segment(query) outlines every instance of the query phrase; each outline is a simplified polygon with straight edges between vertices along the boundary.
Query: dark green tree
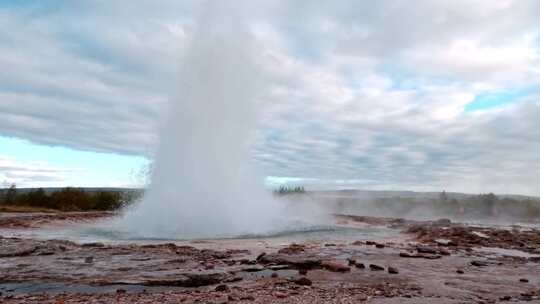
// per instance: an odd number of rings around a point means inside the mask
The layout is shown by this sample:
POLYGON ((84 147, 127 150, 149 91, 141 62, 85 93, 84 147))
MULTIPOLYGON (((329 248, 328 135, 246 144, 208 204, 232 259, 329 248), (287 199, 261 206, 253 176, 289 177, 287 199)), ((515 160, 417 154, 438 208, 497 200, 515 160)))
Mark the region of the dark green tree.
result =
POLYGON ((17 197, 17 192, 16 185, 14 184, 12 184, 6 192, 5 197, 5 204, 10 205, 15 204, 17 197))
POLYGON ((46 193, 43 188, 37 188, 39 189, 34 189, 29 191, 24 198, 24 204, 30 206, 41 207, 45 207, 49 206, 50 198, 46 193))

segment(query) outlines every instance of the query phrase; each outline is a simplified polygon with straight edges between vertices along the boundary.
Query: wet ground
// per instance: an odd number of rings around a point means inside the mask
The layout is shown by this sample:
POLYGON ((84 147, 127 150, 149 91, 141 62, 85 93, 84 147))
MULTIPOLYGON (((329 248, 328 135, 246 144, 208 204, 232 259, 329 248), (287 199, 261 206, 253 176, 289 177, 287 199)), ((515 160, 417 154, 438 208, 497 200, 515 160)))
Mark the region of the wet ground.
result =
POLYGON ((220 240, 176 241, 142 240, 119 241, 82 234, 84 225, 114 215, 109 213, 63 213, 59 214, 31 214, 0 216, 0 303, 310 303, 540 303, 540 232, 533 227, 508 226, 465 225, 444 220, 419 222, 399 219, 352 216, 336 216, 336 227, 264 237, 220 240))

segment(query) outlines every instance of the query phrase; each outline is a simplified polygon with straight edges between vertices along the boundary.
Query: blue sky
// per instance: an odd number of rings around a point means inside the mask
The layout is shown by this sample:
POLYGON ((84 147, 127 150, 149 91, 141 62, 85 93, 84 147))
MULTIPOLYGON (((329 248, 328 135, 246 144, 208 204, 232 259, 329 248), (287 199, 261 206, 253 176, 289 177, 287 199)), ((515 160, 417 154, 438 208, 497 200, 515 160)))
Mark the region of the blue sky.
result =
POLYGON ((474 101, 466 105, 465 110, 466 111, 486 110, 487 109, 500 107, 513 104, 519 102, 519 100, 532 94, 531 89, 521 88, 506 91, 498 92, 489 92, 480 94, 475 97, 474 101))
MULTIPOLYGON (((126 187, 141 186, 145 181, 140 175, 145 169, 149 162, 146 158, 139 156, 131 156, 112 153, 100 153, 70 149, 65 147, 55 147, 36 144, 17 138, 0 137, 0 145, 1 157, 7 157, 12 160, 13 165, 21 169, 19 171, 36 169, 33 164, 37 162, 53 171, 53 176, 58 178, 51 181, 45 180, 32 181, 31 176, 21 182, 18 186, 54 186, 119 187, 126 187)), ((16 177, 12 178, 4 177, 4 183, 18 182, 16 177)), ((16 175, 18 170, 14 169, 11 173, 16 175)))
MULTIPOLYGON (((246 6, 248 27, 254 38, 258 73, 263 81, 257 89, 258 114, 253 131, 252 160, 269 185, 300 184, 329 188, 402 189, 423 191, 502 192, 540 195, 540 118, 540 2, 534 0, 476 1, 345 1, 336 2, 304 1, 257 1, 246 6)), ((30 186, 130 186, 142 183, 137 173, 149 163, 159 140, 159 130, 171 102, 182 102, 177 76, 183 55, 195 33, 195 19, 200 11, 200 1, 161 1, 158 7, 150 0, 73 2, 51 1, 0 1, 0 138, 0 182, 30 186)))

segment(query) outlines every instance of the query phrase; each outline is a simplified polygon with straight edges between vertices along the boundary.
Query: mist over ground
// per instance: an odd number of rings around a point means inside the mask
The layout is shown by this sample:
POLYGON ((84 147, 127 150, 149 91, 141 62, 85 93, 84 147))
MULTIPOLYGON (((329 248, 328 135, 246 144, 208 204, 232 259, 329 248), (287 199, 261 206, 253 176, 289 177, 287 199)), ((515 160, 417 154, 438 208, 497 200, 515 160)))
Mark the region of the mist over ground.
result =
POLYGON ((485 194, 471 194, 441 191, 440 192, 386 191, 351 190, 304 191, 300 192, 294 191, 281 193, 291 204, 298 203, 314 205, 330 214, 382 217, 400 218, 412 220, 431 220, 444 218, 459 222, 471 222, 493 224, 539 223, 540 219, 540 198, 528 196, 503 194, 497 195, 491 193, 485 194))

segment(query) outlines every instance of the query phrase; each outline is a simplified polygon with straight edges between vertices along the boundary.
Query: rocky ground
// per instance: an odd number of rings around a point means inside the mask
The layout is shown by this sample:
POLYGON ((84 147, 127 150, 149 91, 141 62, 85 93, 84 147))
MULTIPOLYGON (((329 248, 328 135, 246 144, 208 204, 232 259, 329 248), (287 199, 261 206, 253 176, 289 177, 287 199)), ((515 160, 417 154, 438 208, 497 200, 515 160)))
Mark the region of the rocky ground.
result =
POLYGON ((225 242, 182 242, 159 244, 114 244, 94 243, 80 244, 64 240, 45 240, 13 238, 8 236, 9 229, 26 229, 66 222, 90 221, 112 214, 75 214, 17 215, 0 217, 0 254, 0 303, 265 303, 536 303, 540 303, 540 231, 522 227, 477 227, 453 223, 447 220, 417 222, 397 219, 350 216, 336 216, 337 223, 349 225, 385 226, 401 230, 403 235, 399 239, 374 241, 360 239, 336 243, 309 241, 289 244, 250 243, 243 248, 237 245, 228 247, 225 242))

